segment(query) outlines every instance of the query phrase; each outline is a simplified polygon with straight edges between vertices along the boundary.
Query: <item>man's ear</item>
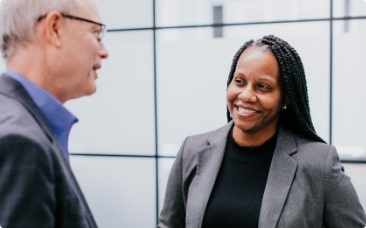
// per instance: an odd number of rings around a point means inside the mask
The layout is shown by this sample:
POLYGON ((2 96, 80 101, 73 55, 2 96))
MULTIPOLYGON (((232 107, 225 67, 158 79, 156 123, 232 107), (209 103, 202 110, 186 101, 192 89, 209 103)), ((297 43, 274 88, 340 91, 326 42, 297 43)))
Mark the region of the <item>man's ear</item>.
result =
POLYGON ((45 38, 48 42, 56 47, 60 47, 61 45, 61 37, 63 29, 64 23, 62 15, 57 11, 50 11, 43 20, 44 20, 44 30, 45 38))

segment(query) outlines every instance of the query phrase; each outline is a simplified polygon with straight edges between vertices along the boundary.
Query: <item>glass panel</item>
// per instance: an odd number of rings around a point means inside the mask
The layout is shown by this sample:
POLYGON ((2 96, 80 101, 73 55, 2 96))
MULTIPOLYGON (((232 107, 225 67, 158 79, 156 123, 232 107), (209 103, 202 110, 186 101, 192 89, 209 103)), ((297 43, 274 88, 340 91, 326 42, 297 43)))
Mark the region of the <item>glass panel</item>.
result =
POLYGON ((91 96, 73 100, 66 104, 70 109, 80 120, 73 128, 70 135, 70 152, 85 153, 114 153, 151 155, 155 153, 154 120, 154 99, 153 54, 152 35, 151 31, 143 31, 141 32, 125 32, 107 33, 105 37, 105 44, 110 55, 108 59, 104 61, 97 82, 97 92, 91 96))
POLYGON ((364 0, 333 0, 333 11, 334 11, 333 15, 334 17, 361 16, 366 16, 366 1, 364 0))
POLYGON ((164 155, 175 155, 181 143, 186 136, 214 129, 226 123, 226 82, 233 56, 240 46, 247 40, 260 38, 265 34, 274 34, 286 40, 297 49, 304 63, 307 76, 311 109, 314 123, 318 132, 324 139, 328 141, 329 121, 329 39, 329 27, 327 22, 320 22, 316 23, 302 23, 242 26, 224 27, 223 39, 212 38, 212 28, 180 29, 159 30, 157 34, 157 58, 158 86, 159 90, 158 97, 158 114, 159 154, 164 155))
POLYGON ((366 53, 366 47, 364 43, 366 39, 366 33, 365 29, 366 24, 366 20, 348 20, 350 29, 346 31, 344 28, 345 21, 339 21, 335 22, 334 31, 334 62, 333 67, 334 71, 333 122, 333 142, 339 149, 341 158, 353 160, 366 160, 366 119, 365 121, 366 112, 365 97, 366 73, 364 53, 366 53))
POLYGON ((107 29, 125 28, 138 27, 151 27, 153 24, 153 17, 152 2, 154 1, 148 0, 132 0, 134 1, 126 0, 117 0, 119 1, 111 0, 95 0, 103 21, 107 25, 107 29))
POLYGON ((287 20, 295 20, 313 18, 320 18, 329 17, 330 6, 329 5, 329 1, 307 0, 278 0, 274 1, 270 0, 248 0, 244 1, 232 0, 175 0, 156 0, 156 20, 158 26, 194 25, 199 24, 211 24, 215 21, 215 11, 218 7, 222 7, 223 19, 223 23, 236 23, 260 21, 287 20))
POLYGON ((202 132, 220 126, 226 122, 225 116, 226 110, 225 98, 226 82, 226 78, 233 53, 230 42, 225 43, 221 40, 215 40, 202 36, 212 31, 209 29, 201 29, 169 30, 159 31, 157 35, 157 58, 158 86, 159 90, 158 97, 158 110, 159 152, 162 154, 168 154, 175 155, 181 142, 186 135, 202 132))
POLYGON ((355 164, 347 163, 349 164, 344 164, 345 172, 345 173, 351 177, 351 180, 355 188, 361 203, 364 209, 366 208, 366 184, 365 180, 366 176, 365 177, 366 171, 366 164, 355 164))
POLYGON ((89 157, 71 156, 70 160, 73 169, 97 222, 99 227, 127 227, 131 228, 152 227, 156 227, 156 198, 155 163, 155 159, 141 158, 127 158, 105 157, 89 157))
POLYGON ((171 158, 162 158, 158 160, 159 162, 159 214, 161 210, 163 205, 165 194, 167 182, 173 163, 175 159, 171 158))

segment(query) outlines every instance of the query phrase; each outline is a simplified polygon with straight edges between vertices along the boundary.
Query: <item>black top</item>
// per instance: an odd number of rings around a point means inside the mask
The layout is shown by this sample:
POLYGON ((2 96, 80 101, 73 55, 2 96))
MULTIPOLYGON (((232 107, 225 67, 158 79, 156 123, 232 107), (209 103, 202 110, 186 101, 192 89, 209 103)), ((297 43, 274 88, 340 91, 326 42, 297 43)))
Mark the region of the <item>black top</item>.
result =
POLYGON ((272 157, 276 143, 277 135, 275 135, 261 146, 255 147, 243 147, 236 144, 232 136, 232 130, 228 138, 224 158, 211 195, 207 206, 203 222, 203 228, 232 228, 236 227, 245 228, 257 228, 258 226, 260 209, 272 157))

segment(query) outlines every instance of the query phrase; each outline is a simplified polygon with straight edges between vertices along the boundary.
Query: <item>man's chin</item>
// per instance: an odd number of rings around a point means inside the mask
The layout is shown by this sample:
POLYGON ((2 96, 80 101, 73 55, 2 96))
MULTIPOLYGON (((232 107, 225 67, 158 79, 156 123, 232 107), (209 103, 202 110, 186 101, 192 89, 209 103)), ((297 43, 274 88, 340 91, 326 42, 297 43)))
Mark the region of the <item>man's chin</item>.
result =
POLYGON ((90 90, 84 95, 89 96, 95 94, 97 89, 96 88, 95 86, 93 90, 90 90))

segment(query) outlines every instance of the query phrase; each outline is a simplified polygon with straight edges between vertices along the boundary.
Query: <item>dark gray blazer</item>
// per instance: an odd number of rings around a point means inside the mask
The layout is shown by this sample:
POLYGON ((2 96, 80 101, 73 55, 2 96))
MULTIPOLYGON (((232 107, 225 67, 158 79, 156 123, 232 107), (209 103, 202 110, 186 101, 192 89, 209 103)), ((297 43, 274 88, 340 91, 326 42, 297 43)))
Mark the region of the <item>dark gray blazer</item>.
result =
MULTIPOLYGON (((320 228, 324 227, 339 228, 351 228, 364 227, 366 223, 364 212, 349 177, 344 174, 342 165, 340 164, 336 150, 333 146, 324 143, 312 142, 281 128, 278 133, 278 137, 262 202, 259 221, 259 228, 320 228)), ((186 138, 178 153, 169 177, 163 207, 160 215, 158 227, 163 228, 197 228, 201 227, 207 204, 223 159, 228 134, 233 122, 215 131, 186 138)))
POLYGON ((68 163, 63 154, 60 146, 43 115, 20 83, 9 77, 2 75, 0 79, 0 226, 7 228, 35 227, 40 228, 63 227, 61 228, 71 227, 76 228, 97 227, 90 210, 68 163))

